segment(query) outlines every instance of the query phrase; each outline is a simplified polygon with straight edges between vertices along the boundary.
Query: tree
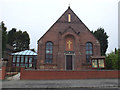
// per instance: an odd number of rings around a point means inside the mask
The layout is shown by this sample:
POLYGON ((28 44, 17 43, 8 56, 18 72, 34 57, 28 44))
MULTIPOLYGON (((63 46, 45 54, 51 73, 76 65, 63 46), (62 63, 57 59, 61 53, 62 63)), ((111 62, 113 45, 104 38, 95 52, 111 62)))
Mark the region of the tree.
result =
POLYGON ((108 47, 108 36, 104 30, 103 28, 98 28, 97 31, 93 32, 94 31, 90 32, 93 33, 96 38, 97 38, 100 43, 101 53, 101 55, 105 55, 106 52, 108 47))
POLYGON ((25 30, 25 32, 23 32, 23 38, 24 36, 23 42, 23 46, 25 49, 29 49, 30 39, 28 34, 25 30))
POLYGON ((9 36, 8 40, 8 44, 9 44, 14 47, 15 50, 18 51, 29 49, 30 39, 28 34, 25 30, 25 32, 20 31, 22 30, 16 31, 16 29, 15 28, 11 28, 13 29, 8 32, 8 38, 9 36))
POLYGON ((111 69, 118 70, 119 68, 119 64, 118 60, 119 62, 118 58, 119 50, 116 50, 116 54, 115 52, 112 52, 106 55, 106 69, 111 69))
POLYGON ((16 50, 24 50, 29 49, 30 39, 28 34, 25 30, 25 32, 19 31, 17 33, 16 31, 15 37, 16 35, 15 41, 15 45, 14 43, 16 50))
POLYGON ((8 42, 7 43, 12 46, 15 44, 15 38, 16 28, 11 28, 13 29, 9 31, 7 37, 8 35, 8 42))
POLYGON ((5 26, 4 22, 1 22, 2 32, 2 58, 3 56, 5 48, 6 50, 7 38, 7 30, 6 32, 7 28, 5 26))

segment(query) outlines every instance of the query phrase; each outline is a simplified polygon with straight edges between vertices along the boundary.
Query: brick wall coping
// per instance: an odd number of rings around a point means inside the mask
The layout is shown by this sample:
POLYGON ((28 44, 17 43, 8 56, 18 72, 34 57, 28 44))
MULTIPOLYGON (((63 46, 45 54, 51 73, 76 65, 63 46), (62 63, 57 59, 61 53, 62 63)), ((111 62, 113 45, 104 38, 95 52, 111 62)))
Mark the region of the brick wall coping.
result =
MULTIPOLYGON (((120 70, 97 70, 93 69, 95 70, 72 70, 74 71, 70 70, 66 70, 68 71, 64 70, 63 71, 69 72, 73 71, 72 72, 76 71, 74 72, 79 71, 120 71, 120 70)), ((24 70, 28 71, 32 70, 30 71, 58 71, 63 72, 59 70, 47 70, 35 69, 24 69, 24 70)))

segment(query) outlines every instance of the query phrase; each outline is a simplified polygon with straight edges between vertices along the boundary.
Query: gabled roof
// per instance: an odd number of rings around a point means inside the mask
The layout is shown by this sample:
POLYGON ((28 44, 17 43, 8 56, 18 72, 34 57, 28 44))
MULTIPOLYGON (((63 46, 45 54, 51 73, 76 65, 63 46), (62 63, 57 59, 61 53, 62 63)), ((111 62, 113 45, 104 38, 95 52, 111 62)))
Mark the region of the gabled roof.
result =
POLYGON ((13 53, 10 54, 12 55, 36 55, 38 54, 30 50, 26 50, 24 51, 13 53))
MULTIPOLYGON (((50 31, 52 27, 54 27, 56 23, 66 23, 67 22, 68 24, 68 21, 64 21, 64 19, 66 15, 66 14, 70 13, 73 14, 75 20, 70 23, 79 24, 80 24, 84 26, 93 36, 94 37, 96 38, 90 31, 89 29, 79 18, 70 7, 70 5, 68 8, 61 16, 48 30, 38 41, 38 42, 50 31)), ((77 29, 76 28, 78 27, 74 27, 75 29, 76 31, 77 29)), ((64 31, 62 32, 60 33, 62 33, 66 32, 64 31)), ((79 32, 81 31, 77 32, 75 33, 81 33, 79 32)), ((71 25, 71 27, 72 27, 72 26, 71 25)), ((81 30, 82 30, 82 29, 81 28, 81 30)), ((74 31, 75 30, 73 30, 73 31, 74 31)))

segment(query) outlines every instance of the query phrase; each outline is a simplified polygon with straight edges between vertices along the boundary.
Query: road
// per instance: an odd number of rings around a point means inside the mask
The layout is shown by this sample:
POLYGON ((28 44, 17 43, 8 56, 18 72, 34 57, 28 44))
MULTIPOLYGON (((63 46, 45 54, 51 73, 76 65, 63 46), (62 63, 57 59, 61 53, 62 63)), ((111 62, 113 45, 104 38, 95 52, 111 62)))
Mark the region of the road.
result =
POLYGON ((79 80, 14 80, 6 81, 8 80, 2 81, 2 88, 5 88, 1 90, 118 90, 118 79, 81 79, 79 80))
POLYGON ((26 89, 28 88, 22 89, 24 88, 19 89, 21 88, 15 88, 17 89, 13 88, 9 89, 11 88, 7 89, 1 89, 4 90, 120 90, 120 89, 116 88, 58 88, 60 89, 56 88, 58 89, 52 88, 54 89, 47 88, 49 89, 36 88, 32 88, 26 89))

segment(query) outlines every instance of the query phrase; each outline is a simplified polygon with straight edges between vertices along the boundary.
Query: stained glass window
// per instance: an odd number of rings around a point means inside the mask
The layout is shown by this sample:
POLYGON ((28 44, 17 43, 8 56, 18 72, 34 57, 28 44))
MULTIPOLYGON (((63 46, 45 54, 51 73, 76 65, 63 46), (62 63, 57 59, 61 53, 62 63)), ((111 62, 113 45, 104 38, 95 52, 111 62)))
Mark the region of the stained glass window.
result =
POLYGON ((89 63, 90 63, 90 56, 94 55, 93 54, 93 47, 91 42, 87 42, 86 45, 86 62, 89 63))
POLYGON ((68 22, 71 22, 71 16, 72 15, 68 14, 68 22))
POLYGON ((53 57, 53 43, 51 42, 47 42, 46 45, 46 52, 45 59, 45 63, 52 63, 53 57))

